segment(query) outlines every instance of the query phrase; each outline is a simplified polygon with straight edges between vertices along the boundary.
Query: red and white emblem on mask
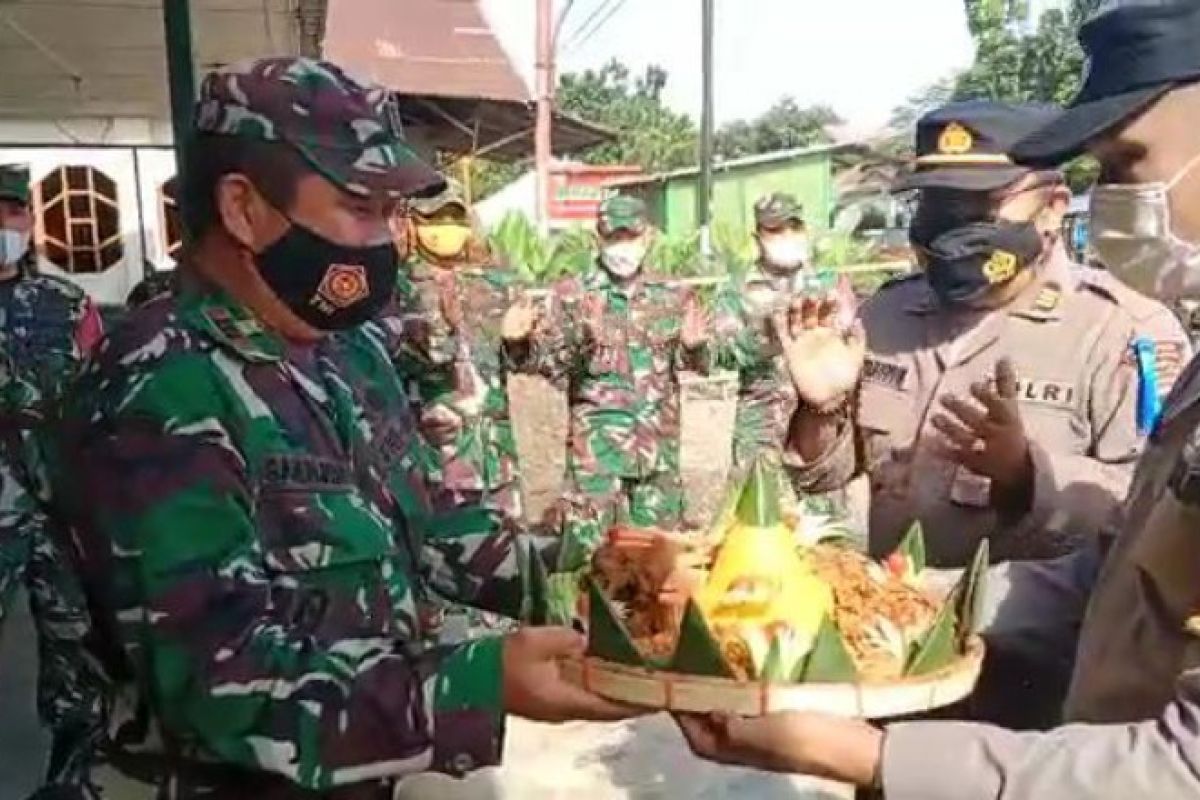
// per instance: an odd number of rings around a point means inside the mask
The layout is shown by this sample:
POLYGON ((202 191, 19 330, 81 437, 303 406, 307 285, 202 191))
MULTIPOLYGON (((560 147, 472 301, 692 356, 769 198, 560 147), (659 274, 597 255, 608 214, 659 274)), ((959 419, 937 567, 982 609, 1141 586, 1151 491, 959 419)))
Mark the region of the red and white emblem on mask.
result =
POLYGON ((343 309, 362 301, 368 296, 370 288, 365 268, 360 265, 333 264, 328 268, 318 288, 318 295, 336 309, 343 309))

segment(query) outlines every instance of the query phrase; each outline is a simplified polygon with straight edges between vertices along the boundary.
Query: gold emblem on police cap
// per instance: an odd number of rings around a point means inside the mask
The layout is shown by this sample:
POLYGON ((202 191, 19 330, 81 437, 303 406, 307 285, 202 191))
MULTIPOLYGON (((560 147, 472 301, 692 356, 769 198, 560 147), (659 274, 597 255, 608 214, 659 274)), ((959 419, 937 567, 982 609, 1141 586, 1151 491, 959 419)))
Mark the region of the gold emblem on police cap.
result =
POLYGON ((991 284, 997 284, 1009 280, 1015 275, 1017 267, 1017 258, 1014 254, 1004 250, 995 250, 983 267, 983 274, 991 284))
POLYGON ((952 155, 962 155, 970 152, 974 144, 974 139, 969 130, 959 123, 953 122, 944 128, 939 137, 938 142, 939 151, 943 154, 952 155))

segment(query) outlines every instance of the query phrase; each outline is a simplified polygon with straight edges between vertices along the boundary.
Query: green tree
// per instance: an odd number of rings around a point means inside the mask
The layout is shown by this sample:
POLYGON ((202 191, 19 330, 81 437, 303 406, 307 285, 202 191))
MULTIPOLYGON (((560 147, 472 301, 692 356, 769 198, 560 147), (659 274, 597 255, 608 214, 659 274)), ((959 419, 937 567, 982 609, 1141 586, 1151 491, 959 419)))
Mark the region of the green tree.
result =
POLYGON ((830 142, 831 138, 827 130, 828 126, 843 122, 832 109, 823 105, 801 107, 793 97, 785 96, 759 117, 749 121, 741 120, 727 123, 716 133, 714 147, 718 158, 730 159, 786 149, 813 146, 830 142))
POLYGON ((581 156, 585 162, 596 164, 635 164, 651 172, 664 171, 695 164, 698 130, 692 119, 667 107, 663 101, 663 91, 669 78, 665 69, 651 64, 641 76, 633 76, 627 67, 614 59, 598 69, 565 74, 561 77, 557 98, 560 110, 612 129, 616 135, 614 141, 588 150, 581 156))
POLYGON ((955 76, 950 76, 939 80, 915 93, 902 104, 892 110, 887 126, 888 136, 880 145, 880 150, 886 155, 898 158, 911 158, 915 153, 914 133, 917 121, 926 113, 951 101, 955 86, 955 76))

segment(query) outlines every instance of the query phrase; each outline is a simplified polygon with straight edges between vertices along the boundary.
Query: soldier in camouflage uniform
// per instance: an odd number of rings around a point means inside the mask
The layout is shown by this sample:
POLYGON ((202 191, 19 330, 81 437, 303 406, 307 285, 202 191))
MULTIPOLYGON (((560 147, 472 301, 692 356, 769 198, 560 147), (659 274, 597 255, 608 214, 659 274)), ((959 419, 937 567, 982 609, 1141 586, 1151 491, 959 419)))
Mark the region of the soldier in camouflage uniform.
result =
POLYGON ((797 406, 795 389, 783 366, 782 353, 770 327, 770 316, 777 308, 786 306, 809 285, 807 269, 811 256, 802 207, 791 194, 775 193, 760 198, 755 205, 755 238, 759 256, 756 267, 743 281, 731 281, 717 294, 716 305, 717 344, 714 348, 717 368, 737 371, 739 379, 739 394, 733 444, 734 472, 741 474, 762 453, 778 452, 782 445, 789 421, 797 406))
POLYGON ((46 775, 48 785, 79 789, 84 756, 101 723, 103 687, 98 672, 83 654, 83 640, 89 629, 88 615, 79 583, 57 543, 46 510, 48 494, 37 433, 55 411, 55 401, 101 333, 101 323, 95 308, 77 287, 59 278, 37 274, 29 245, 31 229, 29 170, 22 165, 0 166, 0 629, 13 606, 19 586, 25 588, 37 639, 39 716, 52 735, 52 752, 46 775))
POLYGON ((37 272, 35 258, 30 246, 31 227, 29 170, 25 165, 1 165, 0 170, 0 350, 8 354, 18 375, 32 383, 46 402, 52 402, 72 376, 81 361, 102 336, 102 324, 97 309, 79 288, 63 279, 37 272))
POLYGON ((38 668, 38 715, 51 733, 52 747, 46 773, 47 791, 54 786, 58 797, 79 797, 86 782, 87 755, 103 724, 104 681, 93 660, 85 653, 84 640, 90 629, 89 618, 80 584, 58 542, 45 506, 46 490, 44 462, 36 434, 43 421, 43 405, 35 387, 15 374, 10 360, 0 352, 0 646, 3 642, 4 624, 16 601, 19 587, 26 591, 37 640, 38 668))
POLYGON ((415 158, 401 137, 384 90, 363 88, 331 64, 300 58, 272 58, 232 65, 208 75, 200 90, 182 205, 192 238, 182 259, 182 288, 135 311, 104 345, 69 398, 51 473, 67 514, 99 631, 98 650, 120 690, 97 783, 106 798, 390 798, 399 776, 430 769, 458 774, 499 760, 505 712, 546 720, 616 716, 626 713, 562 681, 556 660, 582 652, 583 642, 574 632, 546 627, 454 645, 436 646, 427 602, 435 593, 516 616, 525 600, 523 563, 533 547, 494 512, 477 507, 434 512, 413 462, 419 438, 382 329, 372 321, 393 294, 399 259, 386 224, 395 202, 406 194, 440 190, 442 178, 415 158))
POLYGON ((395 337, 394 361, 417 405, 422 434, 437 450, 438 458, 431 468, 433 488, 453 504, 482 504, 518 519, 522 516, 515 441, 509 414, 500 342, 501 317, 513 299, 514 275, 508 270, 498 269, 477 245, 467 207, 457 194, 449 191, 438 197, 411 202, 403 233, 408 258, 398 280, 395 306, 379 320, 395 337))
POLYGON ((574 496, 600 512, 600 527, 613 520, 644 526, 679 526, 684 508, 679 458, 679 388, 676 373, 685 368, 704 369, 707 358, 708 321, 695 299, 669 286, 646 278, 643 271, 650 235, 644 204, 636 198, 617 196, 603 202, 598 223, 599 267, 583 276, 563 279, 552 288, 546 313, 537 312, 527 299, 514 306, 505 320, 506 349, 515 368, 543 374, 567 393, 570 413, 567 473, 574 496))
POLYGON ((126 299, 126 310, 133 310, 138 308, 163 294, 173 291, 178 277, 175 270, 158 270, 151 268, 143 279, 129 293, 126 299))

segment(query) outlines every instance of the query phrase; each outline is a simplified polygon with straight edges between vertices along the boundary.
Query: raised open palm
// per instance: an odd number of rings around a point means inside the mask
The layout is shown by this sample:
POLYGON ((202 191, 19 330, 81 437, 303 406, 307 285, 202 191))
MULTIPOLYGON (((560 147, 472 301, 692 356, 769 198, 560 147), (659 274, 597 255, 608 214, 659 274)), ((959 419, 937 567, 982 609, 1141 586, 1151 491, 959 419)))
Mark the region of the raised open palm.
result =
POLYGON ((858 321, 849 322, 846 305, 854 300, 847 293, 841 292, 818 298, 808 297, 797 298, 787 312, 778 312, 772 317, 773 328, 782 348, 788 370, 800 398, 810 407, 821 410, 839 405, 852 391, 860 378, 865 358, 865 335, 858 321))

